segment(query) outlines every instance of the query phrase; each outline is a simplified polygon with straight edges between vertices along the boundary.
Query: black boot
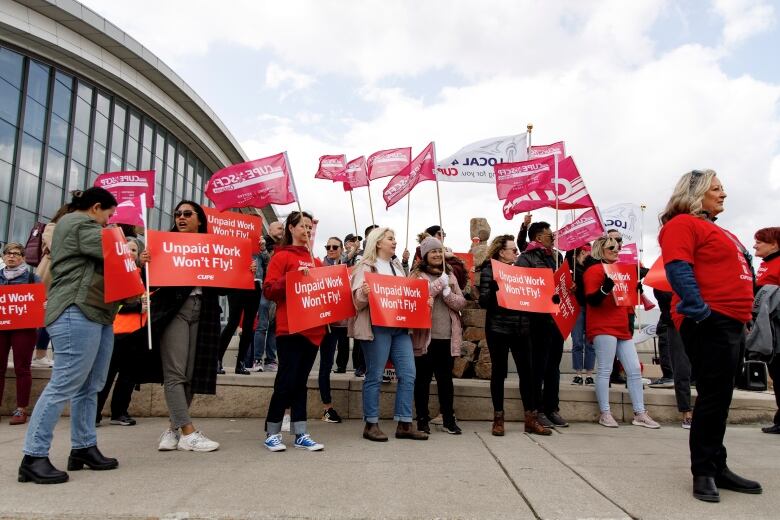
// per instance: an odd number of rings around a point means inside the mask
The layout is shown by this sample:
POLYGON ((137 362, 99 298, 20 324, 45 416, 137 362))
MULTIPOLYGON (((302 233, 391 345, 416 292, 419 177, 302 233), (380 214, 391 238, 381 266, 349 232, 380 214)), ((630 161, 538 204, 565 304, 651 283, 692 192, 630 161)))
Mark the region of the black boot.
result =
POLYGON ((746 479, 732 472, 729 468, 725 468, 715 479, 715 483, 718 488, 726 489, 741 493, 754 494, 762 494, 762 486, 758 482, 746 479))
POLYGON ((700 500, 708 502, 719 502, 720 500, 719 492, 715 484, 715 480, 713 477, 703 476, 693 476, 693 496, 700 500))
POLYGON ((417 417, 417 430, 429 434, 431 433, 429 423, 431 418, 426 416, 424 417, 417 417))
POLYGON ((243 361, 238 361, 236 365, 235 372, 236 374, 243 375, 249 375, 251 372, 245 368, 243 361))
POLYGON ((67 467, 69 471, 74 471, 81 470, 86 465, 89 469, 96 470, 110 470, 118 467, 118 461, 114 458, 109 458, 102 455, 97 446, 92 446, 86 448, 72 449, 68 461, 67 467))
POLYGON ((69 478, 68 474, 55 468, 51 463, 48 457, 37 457, 25 455, 20 465, 18 473, 18 482, 27 482, 32 481, 39 484, 54 484, 67 482, 69 478))
POLYGON ((454 416, 454 415, 443 416, 443 430, 447 433, 451 434, 458 435, 462 434, 462 430, 458 425, 454 416))
POLYGON ((761 429, 763 433, 774 434, 780 434, 780 424, 772 424, 771 426, 763 427, 761 429))

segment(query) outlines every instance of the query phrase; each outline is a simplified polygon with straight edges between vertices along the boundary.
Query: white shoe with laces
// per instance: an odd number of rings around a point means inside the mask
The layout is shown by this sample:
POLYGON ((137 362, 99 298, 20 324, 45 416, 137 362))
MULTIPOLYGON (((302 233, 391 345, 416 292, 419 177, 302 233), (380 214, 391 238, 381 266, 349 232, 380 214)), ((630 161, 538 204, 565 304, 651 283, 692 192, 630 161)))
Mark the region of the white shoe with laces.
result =
POLYGON ((43 356, 45 357, 39 358, 33 358, 31 362, 31 367, 42 368, 53 368, 53 361, 47 357, 43 356))
POLYGON ((219 443, 211 440, 200 431, 197 430, 188 435, 182 435, 179 440, 177 447, 177 449, 185 451, 206 452, 216 451, 219 447, 219 443))
POLYGON ((641 413, 635 413, 632 422, 633 425, 647 428, 652 429, 659 429, 660 425, 651 418, 645 411, 641 413))
POLYGON ((158 451, 171 451, 176 450, 180 439, 179 431, 175 431, 169 428, 162 433, 160 437, 159 442, 158 451))
POLYGON ((618 428, 619 425, 612 415, 608 410, 607 412, 602 412, 599 418, 599 424, 606 427, 611 428, 618 428))

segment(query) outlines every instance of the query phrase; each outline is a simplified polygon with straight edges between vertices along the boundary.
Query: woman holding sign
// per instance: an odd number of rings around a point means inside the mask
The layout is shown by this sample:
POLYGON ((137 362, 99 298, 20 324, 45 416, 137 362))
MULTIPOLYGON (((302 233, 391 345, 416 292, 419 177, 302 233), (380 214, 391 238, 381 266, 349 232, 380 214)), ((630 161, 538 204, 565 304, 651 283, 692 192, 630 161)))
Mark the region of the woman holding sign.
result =
POLYGON ((375 228, 368 236, 363 258, 356 266, 352 276, 351 285, 357 316, 349 322, 350 336, 362 343, 366 365, 366 375, 363 387, 363 411, 365 423, 363 437, 369 441, 386 442, 388 438, 379 427, 379 400, 383 371, 388 359, 392 360, 398 380, 396 395, 394 420, 398 422, 395 437, 401 439, 426 440, 429 434, 417 430, 412 423, 413 416, 412 405, 416 372, 412 342, 407 328, 377 326, 372 324, 368 297, 371 289, 366 281, 366 273, 405 277, 401 263, 395 258, 396 242, 394 231, 388 228, 375 228))
MULTIPOLYGON (((16 400, 17 406, 8 422, 12 425, 21 425, 27 422, 27 408, 29 402, 32 383, 31 370, 31 362, 37 336, 36 329, 32 328, 0 330, 0 388, 0 403, 3 397, 5 382, 5 369, 10 352, 13 351, 14 371, 16 378, 16 400)), ((0 272, 0 286, 40 283, 40 279, 24 261, 24 245, 12 242, 7 244, 3 247, 2 255, 5 266, 0 272)), ((6 307, 10 304, 7 300, 2 307, 6 316, 10 314, 6 307)))
POLYGON ((291 408, 291 427, 295 436, 294 447, 311 451, 323 450, 324 445, 313 440, 307 432, 307 381, 317 355, 318 348, 325 335, 325 326, 314 327, 294 334, 289 333, 286 288, 286 273, 293 271, 303 271, 308 274, 308 268, 319 267, 321 263, 313 258, 309 249, 312 227, 312 216, 305 212, 294 211, 286 218, 282 241, 275 247, 263 285, 263 292, 266 298, 277 303, 276 320, 276 337, 279 366, 274 383, 274 390, 270 401, 265 424, 267 437, 264 443, 267 449, 273 452, 286 450, 281 434, 282 424, 286 408, 291 408))
POLYGON ((436 378, 444 431, 451 434, 462 434, 461 430, 456 422, 453 405, 454 393, 452 374, 454 358, 460 356, 462 333, 459 311, 463 309, 466 303, 453 270, 445 261, 445 253, 441 241, 433 237, 426 237, 420 245, 421 258, 409 276, 423 279, 429 283, 429 294, 433 300, 431 329, 413 329, 412 334, 416 368, 415 391, 415 404, 417 412, 417 427, 419 431, 430 433, 429 423, 430 419, 428 407, 430 386, 434 373, 436 378))
POLYGON ((94 470, 109 470, 118 467, 117 459, 104 457, 98 449, 95 425, 97 394, 104 385, 113 347, 113 323, 118 303, 104 303, 104 290, 102 231, 118 204, 112 194, 101 188, 94 187, 81 192, 74 192, 70 206, 74 211, 61 218, 54 232, 51 269, 52 279, 48 297, 45 322, 57 357, 50 380, 37 402, 27 430, 23 451, 25 455, 19 469, 18 478, 20 482, 61 483, 68 480, 68 474, 55 468, 48 457, 54 429, 66 403, 70 402, 72 448, 68 462, 68 470, 79 470, 86 466, 94 470))
POLYGON ((643 400, 643 385, 641 379, 641 369, 631 330, 629 324, 629 306, 617 306, 613 293, 615 282, 605 271, 604 265, 617 263, 620 246, 616 239, 606 236, 597 239, 593 242, 591 257, 585 261, 586 268, 583 279, 587 307, 586 314, 586 338, 593 343, 596 353, 597 372, 595 390, 601 414, 598 423, 606 427, 615 428, 619 425, 611 414, 609 400, 609 380, 616 355, 626 372, 628 388, 634 411, 633 425, 655 429, 661 427, 647 414, 643 400))

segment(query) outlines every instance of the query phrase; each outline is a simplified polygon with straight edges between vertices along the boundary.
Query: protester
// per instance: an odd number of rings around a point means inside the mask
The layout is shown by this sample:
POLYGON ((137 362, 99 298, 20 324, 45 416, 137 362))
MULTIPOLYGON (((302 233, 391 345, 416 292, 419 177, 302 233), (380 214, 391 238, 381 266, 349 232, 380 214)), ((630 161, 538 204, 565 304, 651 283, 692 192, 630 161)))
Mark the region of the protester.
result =
MULTIPOLYGON (((361 341, 358 339, 353 337, 353 343, 352 358, 354 373, 355 377, 360 378, 364 377, 366 373, 366 363, 363 349, 361 341)), ((351 267, 354 267, 362 258, 364 254, 364 249, 359 249, 353 257, 351 267)), ((365 228, 364 233, 367 242, 367 240, 371 232, 379 226, 373 224, 365 228)))
POLYGON ((443 245, 439 239, 429 236, 420 245, 422 259, 409 276, 422 279, 429 283, 429 293, 433 301, 431 313, 432 324, 430 329, 412 329, 412 340, 415 357, 416 376, 414 392, 417 415, 417 429, 422 432, 430 433, 429 423, 431 419, 428 407, 431 380, 435 374, 436 378, 440 411, 443 417, 443 430, 451 434, 462 434, 454 414, 454 392, 452 373, 455 357, 459 357, 462 335, 462 329, 459 313, 464 307, 466 302, 451 267, 445 262, 443 245))
POLYGON ((102 230, 118 205, 114 196, 102 188, 93 187, 81 192, 74 192, 69 207, 74 211, 61 218, 54 232, 52 243, 57 245, 51 251, 51 267, 52 281, 48 296, 45 321, 57 358, 49 382, 37 401, 27 430, 18 478, 20 482, 60 483, 68 481, 68 474, 55 468, 48 458, 54 429, 66 403, 70 402, 71 430, 71 450, 68 462, 68 471, 79 470, 86 466, 94 470, 109 470, 118 467, 117 459, 104 457, 98 448, 95 424, 97 394, 104 384, 113 346, 112 325, 118 304, 104 302, 102 230))
MULTIPOLYGON (((170 426, 159 437, 158 451, 182 450, 200 452, 210 452, 219 449, 219 443, 210 439, 193 425, 189 410, 194 394, 215 394, 219 351, 220 309, 218 300, 219 289, 205 287, 173 286, 152 288, 150 302, 150 318, 152 322, 154 348, 160 351, 165 398, 170 418, 170 426)), ((201 206, 193 201, 184 200, 178 203, 174 212, 174 225, 170 232, 193 233, 207 233, 207 218, 201 206)), ((151 258, 150 269, 154 270, 154 262, 151 258)))
MULTIPOLYGON (((22 329, 0 330, 0 403, 4 393, 6 370, 9 354, 13 349, 14 371, 16 378, 16 407, 11 416, 9 423, 13 425, 25 424, 28 418, 27 407, 29 403, 32 383, 31 368, 31 362, 38 332, 33 328, 22 329)), ((3 247, 2 254, 5 267, 0 270, 0 286, 40 283, 40 279, 24 261, 24 245, 16 242, 10 242, 3 247)))
POLYGON ((349 266, 353 266, 353 259, 360 249, 360 245, 363 239, 362 237, 353 235, 351 233, 346 235, 343 242, 343 249, 341 262, 349 266))
POLYGON ((576 374, 573 378, 571 385, 579 385, 594 386, 593 370, 595 366, 595 351, 592 342, 588 340, 585 333, 586 313, 586 303, 585 299, 583 277, 585 269, 585 261, 590 257, 591 251, 590 245, 584 245, 567 252, 566 258, 573 274, 574 290, 575 298, 580 306, 580 312, 571 333, 572 343, 572 365, 576 374))
MULTIPOLYGON (((771 357, 768 366, 769 374, 776 386, 780 381, 780 340, 778 336, 780 321, 780 271, 780 227, 760 228, 754 235, 755 242, 753 248, 757 257, 761 258, 762 262, 757 272, 756 281, 757 292, 753 310, 753 329, 750 335, 764 338, 765 350, 771 357), (769 327, 760 327, 766 323, 769 327), (771 333, 773 325, 775 333, 771 333), (767 307, 762 310, 762 304, 767 307), (765 333, 761 334, 763 328, 765 333)), ((774 417, 773 424, 762 428, 762 432, 772 434, 780 434, 780 392, 775 388, 775 398, 778 409, 774 417)))
POLYGON ((634 411, 633 425, 656 429, 660 427, 649 415, 644 406, 640 364, 629 325, 628 307, 617 305, 612 294, 615 283, 606 273, 603 264, 613 264, 617 262, 619 245, 615 238, 601 237, 593 242, 591 258, 587 260, 584 281, 587 306, 586 337, 594 343, 597 360, 597 372, 595 389, 600 411, 599 424, 612 428, 618 427, 618 423, 611 414, 609 398, 609 379, 616 356, 620 361, 626 373, 628 388, 634 411))
POLYGON ((349 321, 349 336, 361 341, 366 363, 366 374, 363 386, 363 412, 365 424, 363 438, 373 441, 384 442, 389 438, 379 429, 379 398, 383 372, 388 359, 392 360, 398 380, 395 402, 394 420, 398 422, 395 437, 399 439, 427 440, 428 434, 418 431, 412 423, 412 400, 414 391, 415 371, 413 346, 407 329, 372 325, 368 299, 370 288, 364 277, 367 272, 393 276, 404 276, 403 268, 395 256, 396 242, 394 231, 388 228, 376 228, 368 234, 364 254, 352 273, 351 286, 357 316, 349 321))
POLYGON ((658 324, 664 326, 656 328, 659 342, 663 340, 667 347, 676 401, 678 410, 681 414, 681 428, 690 429, 692 420, 691 389, 691 366, 679 333, 674 325, 671 313, 672 293, 655 289, 653 292, 661 312, 658 324))
MULTIPOLYGON (((276 307, 275 303, 267 299, 261 290, 260 303, 258 313, 258 325, 255 331, 254 340, 254 354, 258 372, 266 371, 275 372, 278 368, 275 328, 276 330, 276 307)), ((268 225, 269 234, 264 239, 266 246, 266 256, 262 260, 265 264, 266 269, 275 248, 282 240, 284 233, 284 227, 283 223, 276 221, 268 225)))
POLYGON ((490 387, 494 416, 491 433, 496 436, 505 435, 504 392, 504 384, 508 371, 508 356, 511 352, 519 373, 519 387, 525 413, 525 432, 550 436, 551 430, 539 423, 537 412, 542 403, 540 378, 535 377, 533 371, 533 353, 530 338, 530 320, 519 311, 504 308, 498 305, 496 293, 499 288, 494 278, 491 260, 496 260, 509 265, 514 264, 518 257, 518 252, 513 235, 500 235, 493 239, 488 249, 486 259, 481 267, 479 301, 481 307, 486 310, 485 332, 492 367, 490 387))
POLYGON ((277 304, 277 322, 276 337, 278 344, 279 367, 274 383, 274 390, 269 404, 265 426, 266 434, 265 447, 271 451, 282 451, 287 448, 282 442, 281 430, 286 407, 291 409, 291 427, 295 436, 294 447, 311 451, 323 450, 324 445, 313 440, 307 432, 307 382, 317 354, 318 348, 325 334, 325 327, 321 326, 308 329, 294 334, 289 332, 288 325, 286 293, 286 273, 293 271, 302 271, 308 275, 308 268, 317 267, 322 264, 313 258, 309 248, 311 244, 312 216, 305 212, 294 211, 285 220, 283 238, 276 248, 269 264, 262 291, 266 297, 277 304))
POLYGON ((516 242, 520 252, 522 252, 526 250, 528 243, 528 235, 529 227, 532 222, 532 215, 530 212, 525 214, 519 231, 517 235, 516 242))
MULTIPOLYGON (((338 349, 337 372, 342 373, 346 372, 346 367, 349 357, 349 339, 347 333, 347 319, 330 324, 322 341, 319 348, 320 358, 318 381, 323 408, 322 421, 333 423, 341 423, 342 419, 332 405, 330 375, 334 362, 334 355, 338 349)), ((322 264, 329 266, 344 264, 343 247, 341 240, 336 237, 329 237, 326 246, 326 255, 322 264)))
MULTIPOLYGON (((111 425, 132 426, 136 424, 136 420, 130 416, 128 409, 132 398, 132 394, 135 384, 131 373, 133 341, 128 337, 129 333, 142 328, 142 320, 141 315, 147 313, 148 299, 144 296, 122 303, 113 324, 114 334, 114 346, 104 388, 98 393, 96 423, 96 427, 100 425, 102 418, 102 410, 113 385, 110 421, 111 425), (120 328, 127 324, 132 323, 131 330, 120 328)), ((144 255, 143 242, 133 237, 129 237, 126 242, 131 257, 140 269, 148 257, 148 253, 144 255)), ((141 277, 145 276, 142 270, 141 277)))
POLYGON ((672 317, 682 337, 696 381, 698 395, 694 409, 689 439, 694 498, 712 502, 719 501, 718 487, 748 493, 761 493, 762 489, 759 483, 745 479, 731 472, 726 463, 726 450, 723 443, 745 324, 750 319, 753 300, 753 280, 752 271, 745 257, 746 250, 734 235, 715 224, 714 219, 723 211, 726 194, 714 170, 694 170, 682 176, 660 217, 662 226, 659 237, 667 277, 675 293, 672 302, 672 317))
MULTIPOLYGON (((529 320, 532 354, 530 362, 532 376, 535 380, 535 387, 543 386, 542 401, 535 403, 538 407, 537 421, 548 428, 569 426, 559 412, 560 363, 562 358, 564 340, 551 314, 545 313, 524 313, 524 318, 529 320)), ((561 254, 553 249, 553 234, 547 222, 535 222, 528 227, 528 236, 531 240, 515 263, 519 267, 541 269, 549 269, 554 273, 563 261, 561 254)))

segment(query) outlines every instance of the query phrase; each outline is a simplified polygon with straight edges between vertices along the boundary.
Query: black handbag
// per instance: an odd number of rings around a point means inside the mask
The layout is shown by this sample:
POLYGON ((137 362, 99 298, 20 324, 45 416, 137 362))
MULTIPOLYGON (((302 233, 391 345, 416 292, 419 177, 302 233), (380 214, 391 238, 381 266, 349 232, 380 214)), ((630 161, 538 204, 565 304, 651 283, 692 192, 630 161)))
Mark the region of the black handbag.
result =
POLYGON ((768 388, 768 372, 766 362, 755 360, 745 360, 738 375, 736 383, 737 388, 749 391, 766 391, 768 388))

